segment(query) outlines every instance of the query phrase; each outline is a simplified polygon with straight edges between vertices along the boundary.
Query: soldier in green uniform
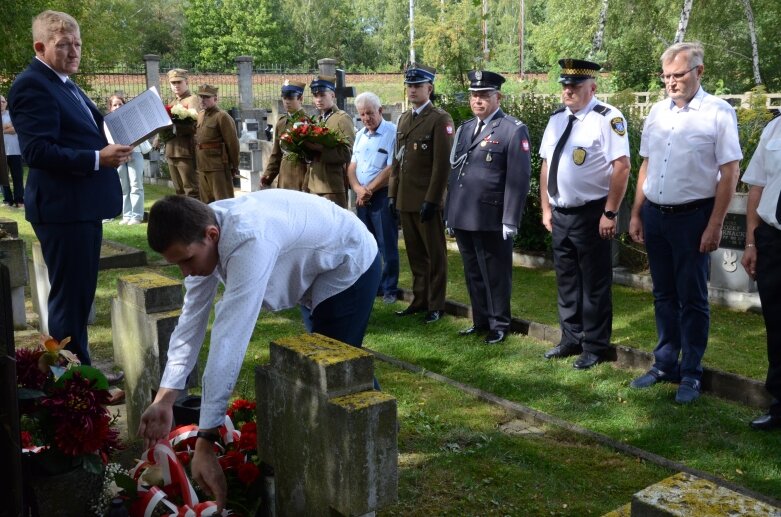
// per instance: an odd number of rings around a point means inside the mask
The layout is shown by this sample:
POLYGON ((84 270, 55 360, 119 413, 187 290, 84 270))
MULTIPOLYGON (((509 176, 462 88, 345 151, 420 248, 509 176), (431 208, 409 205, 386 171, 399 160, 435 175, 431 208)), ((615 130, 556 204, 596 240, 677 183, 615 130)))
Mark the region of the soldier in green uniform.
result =
POLYGON ((354 125, 350 116, 344 111, 339 109, 335 103, 335 84, 336 78, 331 76, 317 76, 309 85, 314 98, 315 105, 319 112, 317 120, 324 123, 327 128, 340 133, 344 142, 332 148, 326 148, 319 144, 310 143, 306 144, 315 156, 309 168, 308 187, 309 192, 331 200, 343 208, 347 208, 347 187, 346 170, 351 160, 352 151, 355 135, 354 125))
POLYGON ((203 108, 198 117, 196 136, 196 159, 201 202, 208 203, 218 200, 234 197, 232 177, 238 175, 239 153, 239 143, 234 120, 224 111, 217 106, 217 99, 218 88, 204 83, 200 88, 198 92, 203 108))
POLYGON ((274 138, 272 150, 261 181, 261 188, 270 187, 275 179, 277 180, 277 188, 306 191, 308 181, 307 172, 308 168, 306 163, 293 161, 284 159, 284 154, 280 146, 280 136, 292 127, 293 123, 305 114, 302 108, 302 99, 306 83, 286 80, 283 85, 281 91, 282 100, 286 113, 279 116, 274 129, 274 138))
MULTIPOLYGON (((180 125, 175 128, 176 135, 165 143, 165 155, 171 177, 177 195, 185 195, 199 199, 198 180, 194 160, 195 160, 194 139, 195 128, 180 125)), ((172 106, 179 105, 201 111, 201 106, 198 96, 189 92, 187 71, 182 69, 172 69, 167 73, 169 84, 175 97, 168 104, 172 106)))
POLYGON ((426 311, 425 323, 431 323, 440 319, 444 312, 447 276, 445 233, 442 212, 450 167, 449 156, 453 141, 453 120, 447 112, 432 105, 431 98, 434 88, 435 70, 425 66, 412 64, 405 74, 406 95, 414 108, 401 114, 397 129, 397 151, 395 156, 389 184, 389 201, 391 209, 399 212, 409 262, 413 277, 413 301, 407 309, 395 313, 400 316, 426 311))

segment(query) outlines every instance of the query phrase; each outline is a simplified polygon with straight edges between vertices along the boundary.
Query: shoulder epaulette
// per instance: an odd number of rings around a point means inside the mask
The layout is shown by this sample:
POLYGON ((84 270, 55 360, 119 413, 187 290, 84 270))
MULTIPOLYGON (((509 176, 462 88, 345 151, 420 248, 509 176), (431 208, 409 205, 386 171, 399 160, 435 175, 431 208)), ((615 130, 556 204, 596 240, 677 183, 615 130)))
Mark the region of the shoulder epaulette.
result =
POLYGON ((611 108, 607 106, 599 104, 597 104, 592 110, 604 116, 606 116, 611 110, 611 108))
POLYGON ((566 106, 563 106, 559 108, 552 113, 551 116, 558 114, 566 110, 566 106))

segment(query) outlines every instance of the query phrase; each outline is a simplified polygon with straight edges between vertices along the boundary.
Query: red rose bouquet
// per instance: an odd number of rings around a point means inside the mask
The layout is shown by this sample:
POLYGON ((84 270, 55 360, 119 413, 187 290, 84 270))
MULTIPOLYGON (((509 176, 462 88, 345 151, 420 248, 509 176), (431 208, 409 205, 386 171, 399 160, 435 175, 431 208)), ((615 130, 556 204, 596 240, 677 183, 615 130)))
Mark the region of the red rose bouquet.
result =
POLYGON ((286 160, 310 163, 314 159, 316 154, 305 145, 308 142, 321 145, 329 149, 346 143, 344 136, 338 131, 326 127, 324 122, 316 122, 311 118, 302 113, 280 137, 280 145, 286 160))

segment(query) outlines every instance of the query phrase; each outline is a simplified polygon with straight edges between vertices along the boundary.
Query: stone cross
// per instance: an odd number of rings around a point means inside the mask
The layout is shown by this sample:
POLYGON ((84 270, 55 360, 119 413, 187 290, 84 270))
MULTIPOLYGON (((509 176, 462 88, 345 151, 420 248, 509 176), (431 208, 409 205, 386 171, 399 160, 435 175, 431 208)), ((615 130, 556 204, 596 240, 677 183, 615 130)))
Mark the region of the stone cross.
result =
POLYGON ((354 516, 370 515, 378 509, 396 501, 398 485, 397 408, 395 397, 373 389, 373 356, 362 350, 318 334, 306 334, 278 340, 270 344, 270 363, 255 368, 259 456, 274 472, 274 516, 279 517, 305 515, 313 517, 354 516))

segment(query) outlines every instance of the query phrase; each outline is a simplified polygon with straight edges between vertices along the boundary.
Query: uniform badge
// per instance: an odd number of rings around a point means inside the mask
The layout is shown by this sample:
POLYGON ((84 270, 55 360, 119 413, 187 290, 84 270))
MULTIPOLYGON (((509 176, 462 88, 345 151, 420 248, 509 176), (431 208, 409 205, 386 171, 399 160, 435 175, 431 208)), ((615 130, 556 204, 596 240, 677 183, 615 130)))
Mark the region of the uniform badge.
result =
POLYGON ((573 156, 572 154, 573 162, 577 165, 582 165, 585 161, 587 154, 585 149, 581 147, 578 147, 573 150, 573 156))
POLYGON ((475 78, 477 81, 481 81, 482 79, 482 72, 480 71, 476 71, 475 74, 475 78))
POLYGON ((452 135, 453 133, 453 126, 451 125, 447 125, 446 127, 446 131, 448 135, 452 135))
POLYGON ((486 147, 487 143, 486 139, 485 141, 484 139, 480 144, 481 147, 486 147))
POLYGON ((612 128, 614 132, 620 136, 624 136, 626 133, 626 128, 624 119, 620 117, 614 117, 610 123, 612 128))
POLYGON ((289 81, 290 80, 286 79, 283 84, 285 86, 289 86, 289 81))
POLYGON ((523 150, 523 151, 528 152, 530 151, 530 146, 528 140, 524 139, 521 142, 521 146, 523 150))
POLYGON ((428 145, 426 143, 422 143, 421 146, 422 150, 426 150, 428 149, 428 145))
POLYGON ((490 151, 489 151, 486 156, 485 162, 492 162, 492 155, 490 151))
POLYGON ((413 144, 413 149, 416 150, 418 149, 418 144, 416 143, 413 144))

